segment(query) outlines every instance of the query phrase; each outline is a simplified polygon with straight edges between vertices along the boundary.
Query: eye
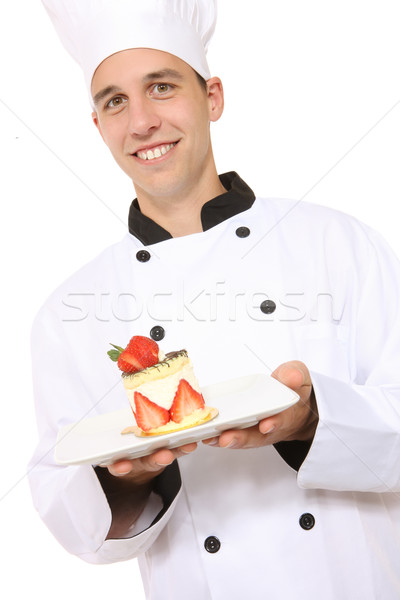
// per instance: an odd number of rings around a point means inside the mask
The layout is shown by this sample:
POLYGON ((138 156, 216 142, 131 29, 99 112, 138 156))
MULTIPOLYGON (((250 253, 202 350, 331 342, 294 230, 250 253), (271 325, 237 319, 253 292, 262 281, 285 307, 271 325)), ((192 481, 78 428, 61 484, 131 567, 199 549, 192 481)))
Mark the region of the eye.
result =
POLYGON ((165 83, 158 83, 153 86, 152 90, 152 94, 157 95, 164 95, 172 91, 173 86, 169 84, 165 83))
POLYGON ((114 97, 106 103, 106 108, 117 108, 124 104, 126 102, 126 98, 124 98, 121 96, 116 96, 114 97))

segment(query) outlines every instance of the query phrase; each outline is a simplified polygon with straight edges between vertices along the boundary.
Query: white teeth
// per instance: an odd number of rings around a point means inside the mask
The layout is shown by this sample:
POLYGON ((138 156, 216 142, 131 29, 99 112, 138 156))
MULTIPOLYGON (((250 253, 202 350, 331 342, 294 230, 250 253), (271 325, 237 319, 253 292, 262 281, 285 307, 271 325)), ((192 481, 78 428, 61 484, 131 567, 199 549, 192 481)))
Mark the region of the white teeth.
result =
POLYGON ((152 150, 144 151, 138 151, 137 154, 138 157, 143 160, 151 160, 155 158, 158 158, 170 151, 170 150, 177 144, 173 143, 172 144, 168 144, 164 146, 158 147, 152 150))

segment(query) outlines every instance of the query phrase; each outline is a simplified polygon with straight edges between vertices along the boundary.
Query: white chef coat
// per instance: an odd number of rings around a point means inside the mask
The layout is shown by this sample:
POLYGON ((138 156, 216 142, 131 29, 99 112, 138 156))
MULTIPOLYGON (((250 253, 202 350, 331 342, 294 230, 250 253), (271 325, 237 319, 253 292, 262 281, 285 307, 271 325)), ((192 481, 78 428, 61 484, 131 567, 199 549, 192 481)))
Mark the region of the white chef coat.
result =
POLYGON ((129 234, 68 280, 51 297, 36 318, 33 330, 33 369, 40 442, 30 464, 30 482, 35 505, 50 530, 67 550, 92 563, 106 563, 138 557, 147 597, 158 600, 295 599, 322 600, 399 600, 400 590, 400 270, 398 261, 375 231, 338 212, 302 202, 257 198, 252 207, 201 233, 166 240, 146 246, 129 234), (93 466, 56 466, 53 456, 57 430, 65 424, 127 406, 118 370, 106 355, 109 342, 123 346, 134 334, 147 335, 154 326, 162 327, 166 334, 160 345, 166 352, 187 347, 201 385, 256 372, 270 372, 284 361, 302 359, 311 370, 320 419, 313 443, 298 473, 284 461, 273 446, 247 450, 223 449, 201 445, 194 453, 178 460, 179 467, 165 471, 164 511, 159 495, 154 492, 139 522, 126 539, 105 540, 111 521, 110 509, 93 466), (259 307, 266 299, 275 302, 275 312, 265 314, 259 307), (247 227, 245 238, 236 233, 239 227, 247 227))

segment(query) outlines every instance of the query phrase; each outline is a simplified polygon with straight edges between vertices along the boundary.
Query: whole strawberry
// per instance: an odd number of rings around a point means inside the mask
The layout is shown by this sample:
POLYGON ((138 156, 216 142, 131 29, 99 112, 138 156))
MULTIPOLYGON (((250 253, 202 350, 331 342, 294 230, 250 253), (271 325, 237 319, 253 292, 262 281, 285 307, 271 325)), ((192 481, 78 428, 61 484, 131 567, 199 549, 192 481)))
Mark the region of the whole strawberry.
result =
POLYGON ((156 342, 144 336, 133 336, 125 349, 119 346, 112 344, 114 350, 107 351, 109 356, 114 362, 117 362, 119 369, 125 373, 135 373, 158 363, 159 361, 159 348, 156 342))

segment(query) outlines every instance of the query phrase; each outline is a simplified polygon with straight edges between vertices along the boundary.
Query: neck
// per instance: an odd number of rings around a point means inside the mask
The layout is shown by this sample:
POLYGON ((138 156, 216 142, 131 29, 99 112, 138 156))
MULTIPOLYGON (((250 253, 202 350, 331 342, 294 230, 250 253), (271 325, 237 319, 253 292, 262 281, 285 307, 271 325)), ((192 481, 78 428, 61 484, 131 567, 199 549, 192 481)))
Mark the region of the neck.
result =
POLYGON ((201 220, 201 210, 204 204, 213 198, 226 192, 215 170, 212 176, 203 178, 201 182, 193 182, 192 186, 180 191, 176 190, 175 193, 159 196, 152 196, 137 188, 136 193, 141 212, 169 232, 172 237, 179 237, 195 233, 199 233, 203 230, 201 220))

